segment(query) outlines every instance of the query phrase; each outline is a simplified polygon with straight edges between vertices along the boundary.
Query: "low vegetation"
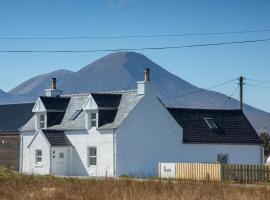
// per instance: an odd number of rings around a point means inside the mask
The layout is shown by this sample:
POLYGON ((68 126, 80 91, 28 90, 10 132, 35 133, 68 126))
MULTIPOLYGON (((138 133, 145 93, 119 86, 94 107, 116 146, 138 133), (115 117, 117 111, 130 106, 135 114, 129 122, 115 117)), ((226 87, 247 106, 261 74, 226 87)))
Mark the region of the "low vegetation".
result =
POLYGON ((0 169, 0 197, 2 200, 9 199, 25 199, 29 200, 50 199, 74 199, 78 200, 82 199, 105 200, 160 200, 166 200, 170 199, 174 200, 178 199, 189 200, 209 200, 213 199, 226 200, 232 200, 236 199, 243 200, 253 200, 255 199, 266 200, 270 199, 270 190, 269 185, 244 185, 228 183, 206 182, 179 181, 151 180, 146 181, 126 179, 116 180, 107 179, 105 180, 88 180, 70 179, 58 178, 47 176, 27 176, 16 173, 6 169, 0 169))

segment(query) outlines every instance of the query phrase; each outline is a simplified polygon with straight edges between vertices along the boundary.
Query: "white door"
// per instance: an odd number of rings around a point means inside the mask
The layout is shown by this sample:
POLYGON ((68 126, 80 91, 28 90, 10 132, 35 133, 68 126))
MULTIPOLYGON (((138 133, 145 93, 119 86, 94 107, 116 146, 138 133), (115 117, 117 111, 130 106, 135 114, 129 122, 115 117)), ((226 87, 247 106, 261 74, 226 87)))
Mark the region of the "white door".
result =
POLYGON ((52 151, 52 174, 58 176, 70 176, 69 171, 70 149, 68 148, 64 148, 58 147, 60 148, 53 148, 52 151))

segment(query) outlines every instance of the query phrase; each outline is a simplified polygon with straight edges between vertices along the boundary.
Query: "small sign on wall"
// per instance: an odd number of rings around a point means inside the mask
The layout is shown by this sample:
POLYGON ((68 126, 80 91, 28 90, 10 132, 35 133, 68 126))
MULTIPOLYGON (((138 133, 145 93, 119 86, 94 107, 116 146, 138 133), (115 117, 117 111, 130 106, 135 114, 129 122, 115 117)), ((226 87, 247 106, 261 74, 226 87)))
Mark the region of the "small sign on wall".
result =
POLYGON ((175 163, 160 163, 160 177, 163 178, 173 178, 177 177, 174 175, 176 175, 175 170, 175 163))

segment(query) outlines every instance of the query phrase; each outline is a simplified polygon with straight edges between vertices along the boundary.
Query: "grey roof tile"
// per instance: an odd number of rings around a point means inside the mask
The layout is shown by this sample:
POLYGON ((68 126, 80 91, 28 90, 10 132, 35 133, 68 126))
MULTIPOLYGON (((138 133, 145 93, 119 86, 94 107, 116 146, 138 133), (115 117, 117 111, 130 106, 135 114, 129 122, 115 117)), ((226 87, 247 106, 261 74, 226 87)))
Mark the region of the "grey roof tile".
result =
MULTIPOLYGON (((96 97, 98 96, 107 98, 107 100, 102 102, 102 105, 110 106, 115 106, 119 104, 118 109, 115 108, 110 110, 102 110, 101 115, 99 119, 101 120, 99 129, 115 129, 121 124, 138 102, 142 99, 143 95, 138 95, 136 90, 129 90, 125 91, 115 91, 111 92, 95 93, 96 97), (108 99, 113 99, 113 103, 109 103, 108 99)), ((91 93, 85 94, 64 95, 71 98, 68 105, 64 116, 62 122, 58 125, 53 126, 48 128, 55 130, 85 130, 85 112, 81 112, 74 120, 70 120, 71 118, 77 110, 81 110, 87 99, 90 94, 91 93)), ((22 131, 34 131, 35 127, 35 121, 34 117, 23 127, 22 131)))
POLYGON ((58 130, 42 130, 42 131, 49 142, 52 146, 70 146, 72 145, 70 141, 65 134, 64 131, 58 130))
POLYGON ((169 111, 175 119, 183 129, 183 141, 186 143, 225 143, 248 144, 252 143, 257 144, 261 144, 262 142, 259 137, 255 130, 250 123, 244 114, 241 110, 224 110, 202 109, 197 109, 175 108, 168 108, 169 111), (206 124, 205 118, 212 118, 218 128, 216 129, 212 129, 206 124))
POLYGON ((33 116, 32 109, 34 105, 33 103, 28 103, 24 104, 16 104, 0 105, 0 132, 12 132, 17 131, 33 116))

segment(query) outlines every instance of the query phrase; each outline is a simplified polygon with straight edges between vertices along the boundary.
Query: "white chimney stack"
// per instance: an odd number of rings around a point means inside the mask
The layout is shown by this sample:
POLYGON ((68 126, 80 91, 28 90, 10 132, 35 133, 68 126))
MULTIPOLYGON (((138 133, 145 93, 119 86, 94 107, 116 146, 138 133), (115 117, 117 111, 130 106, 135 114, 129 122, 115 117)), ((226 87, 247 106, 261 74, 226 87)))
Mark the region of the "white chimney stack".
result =
POLYGON ((137 84, 138 86, 137 91, 139 95, 151 95, 156 96, 156 88, 153 82, 151 81, 150 80, 150 69, 148 68, 147 67, 144 71, 144 81, 138 81, 137 84))
POLYGON ((50 89, 46 89, 45 92, 45 96, 50 97, 57 97, 63 94, 63 91, 62 90, 58 90, 57 87, 57 80, 56 78, 52 78, 51 81, 51 87, 50 89))

